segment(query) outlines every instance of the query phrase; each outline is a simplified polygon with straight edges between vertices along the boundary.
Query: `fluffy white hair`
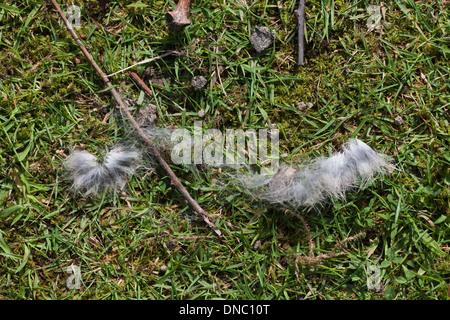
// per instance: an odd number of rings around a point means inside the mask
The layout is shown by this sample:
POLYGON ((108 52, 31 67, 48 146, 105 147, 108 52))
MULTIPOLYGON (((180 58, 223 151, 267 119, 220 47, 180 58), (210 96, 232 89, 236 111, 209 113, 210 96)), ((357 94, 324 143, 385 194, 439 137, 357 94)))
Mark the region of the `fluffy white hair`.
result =
POLYGON ((81 192, 87 195, 94 194, 98 194, 111 189, 122 189, 126 183, 127 176, 134 174, 136 169, 141 165, 141 153, 136 149, 128 149, 120 146, 116 146, 106 154, 101 162, 93 155, 87 151, 73 151, 65 161, 65 166, 70 178, 73 182, 72 189, 77 192, 81 192))
POLYGON ((364 186, 378 175, 385 173, 393 169, 387 156, 376 152, 365 143, 357 139, 350 139, 345 145, 343 151, 335 154, 330 157, 321 157, 299 167, 284 165, 280 167, 276 174, 271 177, 266 177, 247 175, 241 175, 239 179, 244 187, 257 198, 273 204, 280 204, 292 207, 313 207, 331 198, 344 199, 347 191, 364 186))

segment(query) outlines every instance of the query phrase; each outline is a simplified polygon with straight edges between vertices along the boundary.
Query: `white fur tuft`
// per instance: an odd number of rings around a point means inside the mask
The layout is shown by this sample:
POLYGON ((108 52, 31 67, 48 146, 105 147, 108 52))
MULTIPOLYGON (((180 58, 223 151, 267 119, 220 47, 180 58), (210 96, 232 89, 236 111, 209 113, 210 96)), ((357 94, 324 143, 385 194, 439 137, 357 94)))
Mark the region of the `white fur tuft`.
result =
POLYGON ((343 151, 335 154, 328 158, 322 157, 300 167, 296 168, 286 165, 282 166, 273 177, 264 179, 258 176, 243 175, 239 179, 247 189, 258 198, 274 204, 281 204, 293 207, 313 207, 331 198, 344 199, 347 191, 354 188, 360 188, 372 180, 378 175, 385 173, 394 167, 389 163, 387 156, 376 152, 366 144, 357 139, 350 139, 346 144, 343 151), (252 193, 256 186, 257 192, 252 193))
POLYGON ((100 163, 96 157, 87 151, 75 151, 66 159, 65 164, 69 176, 73 183, 72 188, 76 191, 85 193, 85 195, 96 194, 112 189, 122 189, 126 183, 127 176, 132 175, 139 166, 141 162, 141 155, 139 151, 135 150, 129 150, 119 147, 115 147, 105 155, 103 162, 100 163))

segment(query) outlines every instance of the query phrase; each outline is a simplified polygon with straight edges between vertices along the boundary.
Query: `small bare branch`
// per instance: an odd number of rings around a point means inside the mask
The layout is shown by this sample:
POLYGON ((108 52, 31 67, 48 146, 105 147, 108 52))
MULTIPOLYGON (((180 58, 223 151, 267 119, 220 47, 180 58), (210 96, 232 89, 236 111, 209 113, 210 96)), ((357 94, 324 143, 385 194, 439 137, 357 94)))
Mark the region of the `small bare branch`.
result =
POLYGON ((175 187, 183 196, 189 204, 199 216, 201 216, 205 223, 215 232, 217 236, 221 237, 222 235, 221 231, 212 223, 208 215, 192 197, 182 184, 178 178, 161 155, 158 149, 153 144, 142 128, 141 128, 128 109, 117 91, 112 87, 112 83, 110 82, 108 77, 101 69, 80 40, 68 21, 56 0, 52 0, 52 2, 65 24, 72 37, 85 56, 93 66, 97 73, 102 79, 106 88, 108 88, 116 102, 118 107, 130 122, 139 135, 143 140, 166 173, 170 176, 171 182, 175 187))

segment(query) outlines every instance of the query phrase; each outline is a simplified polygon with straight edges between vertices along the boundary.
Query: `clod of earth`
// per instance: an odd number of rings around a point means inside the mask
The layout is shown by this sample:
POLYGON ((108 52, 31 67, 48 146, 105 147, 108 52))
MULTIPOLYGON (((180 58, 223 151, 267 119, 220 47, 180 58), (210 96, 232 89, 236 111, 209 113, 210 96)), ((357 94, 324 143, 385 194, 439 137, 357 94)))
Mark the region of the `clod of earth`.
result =
POLYGON ((258 53, 270 47, 273 43, 274 39, 274 35, 272 31, 268 28, 266 27, 257 27, 252 33, 250 37, 250 41, 254 48, 258 53))
POLYGON ((198 91, 202 89, 206 86, 207 80, 202 76, 194 76, 191 81, 191 85, 195 91, 198 91))

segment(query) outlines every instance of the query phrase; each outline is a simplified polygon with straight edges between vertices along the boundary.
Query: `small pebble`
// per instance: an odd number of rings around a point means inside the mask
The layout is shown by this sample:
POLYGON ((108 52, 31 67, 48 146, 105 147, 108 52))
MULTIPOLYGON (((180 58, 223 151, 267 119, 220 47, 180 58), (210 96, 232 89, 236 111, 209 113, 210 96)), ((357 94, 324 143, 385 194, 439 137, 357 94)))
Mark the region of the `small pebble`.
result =
POLYGON ((191 81, 191 85, 195 91, 198 91, 204 88, 207 82, 207 80, 202 76, 194 76, 191 81))
POLYGON ((395 125, 400 126, 403 124, 403 118, 399 115, 396 117, 395 117, 394 121, 395 125))
POLYGON ((313 103, 311 102, 306 102, 308 103, 303 102, 299 102, 298 104, 297 102, 297 108, 301 111, 305 110, 305 109, 313 107, 313 103))
POLYGON ((272 31, 268 28, 266 27, 259 27, 255 28, 250 37, 250 41, 254 48, 258 53, 272 46, 274 39, 274 35, 272 31))
POLYGON ((203 118, 205 115, 205 111, 206 110, 202 109, 198 112, 198 116, 201 118, 203 118))

